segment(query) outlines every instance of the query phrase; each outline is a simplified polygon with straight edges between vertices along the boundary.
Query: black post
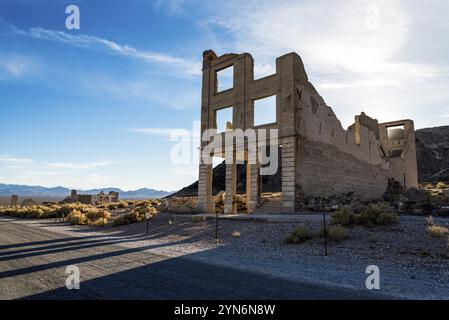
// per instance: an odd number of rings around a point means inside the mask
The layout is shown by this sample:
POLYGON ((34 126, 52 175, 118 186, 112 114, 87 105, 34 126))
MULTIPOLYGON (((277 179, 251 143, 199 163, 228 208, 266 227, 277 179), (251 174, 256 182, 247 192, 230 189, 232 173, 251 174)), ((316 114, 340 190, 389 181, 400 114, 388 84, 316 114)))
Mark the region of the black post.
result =
POLYGON ((323 255, 327 256, 327 238, 326 221, 326 215, 324 211, 323 214, 323 224, 324 240, 324 244, 325 254, 323 255))
POLYGON ((215 225, 215 240, 218 245, 218 213, 216 210, 215 225))
POLYGON ((149 219, 145 219, 147 220, 146 233, 147 235, 149 232, 149 219))

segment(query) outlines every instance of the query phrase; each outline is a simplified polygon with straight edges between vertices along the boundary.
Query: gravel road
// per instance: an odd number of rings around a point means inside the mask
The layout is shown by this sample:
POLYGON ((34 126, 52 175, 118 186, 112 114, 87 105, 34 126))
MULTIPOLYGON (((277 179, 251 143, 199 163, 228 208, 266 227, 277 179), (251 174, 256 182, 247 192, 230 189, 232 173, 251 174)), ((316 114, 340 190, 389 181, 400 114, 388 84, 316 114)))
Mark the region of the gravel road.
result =
MULTIPOLYGON (((285 245, 283 240, 299 222, 314 228, 320 228, 320 218, 304 216, 292 222, 218 220, 220 243, 214 243, 215 219, 193 224, 192 218, 180 215, 160 214, 150 224, 150 235, 145 235, 145 222, 116 228, 96 229, 92 230, 87 227, 76 227, 50 221, 1 219, 1 226, 14 223, 19 228, 30 228, 43 235, 57 233, 61 237, 76 238, 76 252, 65 250, 66 242, 58 243, 61 247, 51 247, 40 250, 24 247, 29 251, 15 253, 16 260, 2 260, 3 256, 9 256, 8 252, 0 251, 0 271, 28 269, 10 263, 29 263, 27 259, 49 259, 47 264, 58 260, 59 288, 65 276, 62 267, 66 260, 73 260, 77 254, 88 257, 100 255, 99 259, 83 262, 87 264, 86 283, 95 283, 98 279, 107 278, 109 273, 123 274, 130 270, 150 269, 163 264, 171 265, 174 273, 167 278, 180 279, 190 268, 185 265, 194 265, 199 270, 197 275, 189 274, 189 278, 205 278, 208 283, 213 285, 217 280, 210 275, 223 276, 227 270, 236 276, 236 282, 246 284, 245 280, 249 275, 262 278, 260 283, 268 283, 266 279, 273 279, 272 297, 258 288, 250 294, 235 297, 259 298, 263 297, 304 298, 320 297, 335 298, 349 297, 356 298, 387 296, 396 298, 429 299, 449 299, 449 259, 444 254, 447 250, 447 239, 435 239, 425 233, 425 221, 424 217, 402 216, 400 226, 366 229, 359 227, 348 230, 349 238, 341 243, 329 243, 329 256, 323 256, 323 244, 321 239, 314 239, 299 245, 285 245), (275 286, 277 281, 297 284, 298 291, 301 287, 336 288, 350 292, 349 296, 342 294, 304 295, 285 285, 275 286), (365 288, 366 267, 374 264, 380 268, 380 288, 375 294, 365 288), (131 249, 130 253, 102 257, 100 252, 119 251, 131 249), (234 231, 241 233, 239 238, 231 236, 234 231), (150 259, 161 259, 157 263, 150 259), (109 271, 97 271, 103 268, 109 271), (126 257, 133 257, 129 262, 126 257)), ((219 294, 213 295, 202 289, 192 295, 179 293, 179 298, 232 298, 225 289, 219 286, 219 294)), ((27 231, 14 235, 5 235, 2 228, 0 238, 3 243, 14 242, 40 241, 37 239, 27 240, 27 231)), ((448 218, 436 218, 435 222, 448 226, 448 218)), ((31 275, 24 273, 16 283, 31 275)), ((33 271, 32 275, 39 275, 42 271, 33 271)), ((0 278, 0 285, 3 289, 4 279, 0 278)))
POLYGON ((95 232, 82 231, 69 227, 58 226, 49 221, 44 222, 45 227, 34 221, 13 221, 9 219, 0 219, 0 299, 195 299, 352 299, 383 298, 374 293, 300 282, 203 262, 189 256, 172 257, 158 253, 156 249, 169 247, 176 242, 151 242, 146 235, 102 234, 95 232), (67 265, 75 265, 79 267, 81 275, 80 290, 69 290, 65 288, 66 270, 67 265), (135 245, 142 242, 146 245, 135 245))

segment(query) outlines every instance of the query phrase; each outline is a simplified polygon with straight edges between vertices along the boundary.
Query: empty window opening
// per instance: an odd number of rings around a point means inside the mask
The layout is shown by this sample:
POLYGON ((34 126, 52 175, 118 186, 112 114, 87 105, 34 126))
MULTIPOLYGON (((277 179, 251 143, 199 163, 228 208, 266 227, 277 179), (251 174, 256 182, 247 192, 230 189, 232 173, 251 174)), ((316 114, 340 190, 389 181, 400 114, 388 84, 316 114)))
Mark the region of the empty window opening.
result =
POLYGON ((217 90, 217 92, 219 92, 233 88, 233 76, 234 70, 233 66, 231 66, 224 69, 220 70, 216 72, 217 90))
POLYGON ((404 125, 399 125, 397 126, 387 127, 387 130, 388 140, 400 140, 405 138, 404 129, 404 125))
POLYGON ((254 65, 254 80, 262 79, 266 77, 268 77, 276 73, 275 65, 264 63, 265 64, 260 64, 256 62, 254 65))
POLYGON ((256 100, 254 100, 254 125, 257 126, 265 124, 276 123, 276 96, 274 95, 269 97, 256 100))
POLYGON ((217 110, 216 111, 216 124, 217 132, 223 132, 227 129, 232 129, 233 127, 233 122, 232 124, 233 118, 233 107, 229 107, 217 110))
POLYGON ((389 150, 388 153, 388 157, 391 158, 397 158, 402 156, 402 150, 389 150))

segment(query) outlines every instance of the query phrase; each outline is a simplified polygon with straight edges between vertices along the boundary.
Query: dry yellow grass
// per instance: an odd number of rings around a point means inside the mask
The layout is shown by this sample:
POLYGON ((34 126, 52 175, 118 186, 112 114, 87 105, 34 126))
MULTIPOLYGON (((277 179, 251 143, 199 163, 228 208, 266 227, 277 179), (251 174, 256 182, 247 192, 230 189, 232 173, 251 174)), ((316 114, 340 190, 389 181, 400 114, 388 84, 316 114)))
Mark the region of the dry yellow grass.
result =
POLYGON ((240 232, 236 231, 235 230, 232 234, 232 237, 236 238, 240 238, 241 234, 240 232))
POLYGON ((436 237, 440 237, 444 236, 449 233, 449 229, 443 226, 437 225, 433 224, 435 225, 428 225, 426 231, 432 236, 436 237))

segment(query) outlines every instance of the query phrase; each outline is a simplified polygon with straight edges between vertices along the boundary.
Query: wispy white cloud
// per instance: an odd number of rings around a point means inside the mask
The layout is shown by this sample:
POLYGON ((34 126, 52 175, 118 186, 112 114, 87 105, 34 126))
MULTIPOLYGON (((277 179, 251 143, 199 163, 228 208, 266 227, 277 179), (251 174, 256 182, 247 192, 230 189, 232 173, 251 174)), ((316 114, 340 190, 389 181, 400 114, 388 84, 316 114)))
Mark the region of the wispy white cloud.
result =
POLYGON ((16 157, 6 154, 1 154, 0 157, 0 162, 10 163, 23 164, 30 164, 34 162, 32 159, 26 158, 20 158, 16 157))
POLYGON ((110 161, 97 161, 99 162, 81 163, 62 162, 54 163, 50 163, 49 166, 55 168, 69 169, 80 170, 84 170, 107 166, 112 164, 114 162, 110 161))
POLYGON ((119 56, 141 62, 145 66, 140 70, 152 70, 150 74, 146 71, 134 72, 131 77, 116 76, 108 70, 100 71, 78 72, 68 68, 62 64, 45 63, 31 57, 21 56, 12 56, 8 59, 2 59, 0 54, 0 80, 5 80, 20 74, 22 79, 27 79, 25 76, 38 70, 38 74, 43 80, 38 83, 53 89, 76 93, 78 95, 105 97, 137 102, 150 102, 154 105, 178 109, 190 109, 197 105, 201 93, 195 89, 201 73, 201 61, 148 50, 143 50, 96 36, 88 35, 71 34, 63 31, 51 30, 38 27, 25 30, 5 22, 0 19, 0 25, 5 25, 11 34, 30 39, 55 42, 83 49, 99 51, 105 54, 119 56), (74 81, 60 81, 65 78, 68 71, 74 81), (155 66, 157 67, 148 69, 147 66, 155 66), (173 78, 181 80, 175 82, 173 78), (174 90, 177 94, 173 95, 174 90))
POLYGON ((183 130, 185 129, 167 128, 132 128, 134 129, 129 129, 130 132, 145 134, 150 135, 160 136, 164 137, 168 137, 174 132, 177 130, 183 130))
POLYGON ((37 170, 29 170, 22 172, 29 176, 62 176, 65 174, 59 171, 55 171, 37 170))
POLYGON ((99 37, 90 35, 82 35, 70 34, 62 31, 45 29, 40 27, 32 28, 28 30, 23 30, 3 21, 3 24, 8 26, 10 30, 19 35, 33 38, 34 39, 58 42, 82 48, 99 49, 112 54, 116 54, 136 59, 150 63, 162 64, 168 67, 173 67, 189 75, 201 75, 201 62, 171 55, 148 50, 142 50, 123 44, 99 37))
POLYGON ((414 119, 418 128, 430 124, 443 125, 442 118, 424 114, 422 108, 430 102, 434 108, 443 108, 449 105, 449 92, 440 88, 449 85, 449 42, 446 35, 449 10, 449 2, 444 0, 430 0, 424 5, 418 2, 394 0, 355 0, 341 1, 337 0, 267 1, 244 1, 231 0, 224 3, 209 2, 203 4, 206 11, 201 14, 211 30, 218 30, 217 35, 225 33, 228 40, 222 49, 228 52, 249 52, 254 56, 256 77, 274 73, 276 57, 293 51, 300 55, 311 80, 345 125, 353 122, 353 116, 363 110, 382 121, 392 120, 397 117, 414 119), (219 8, 220 16, 214 14, 219 8))
POLYGON ((62 174, 68 171, 65 170, 85 170, 94 169, 100 167, 105 167, 117 162, 108 160, 102 161, 96 161, 84 163, 62 162, 35 161, 35 160, 27 158, 20 158, 9 155, 0 155, 0 163, 4 163, 3 169, 14 170, 19 170, 25 172, 29 172, 29 174, 38 175, 55 175, 62 174))
POLYGON ((409 81, 424 80, 437 75, 441 70, 434 66, 422 63, 409 63, 395 59, 410 35, 410 29, 413 22, 406 5, 401 1, 335 1, 306 1, 301 2, 285 1, 255 3, 251 2, 239 3, 232 1, 228 8, 235 7, 233 11, 228 10, 219 18, 214 17, 212 22, 233 32, 237 39, 235 45, 240 49, 251 52, 261 60, 262 64, 274 64, 273 57, 291 51, 298 52, 313 72, 337 73, 342 77, 346 74, 353 78, 354 76, 375 77, 376 81, 359 80, 362 85, 406 85, 409 81), (375 25, 370 24, 374 18, 375 25))
POLYGON ((37 71, 39 66, 39 64, 35 58, 33 57, 20 54, 16 54, 14 55, 10 54, 8 55, 0 55, 0 78, 8 79, 13 78, 13 79, 22 78, 37 71))
POLYGON ((154 8, 158 9, 162 9, 166 14, 171 15, 182 15, 186 14, 185 5, 189 2, 185 0, 154 0, 153 3, 154 8))

